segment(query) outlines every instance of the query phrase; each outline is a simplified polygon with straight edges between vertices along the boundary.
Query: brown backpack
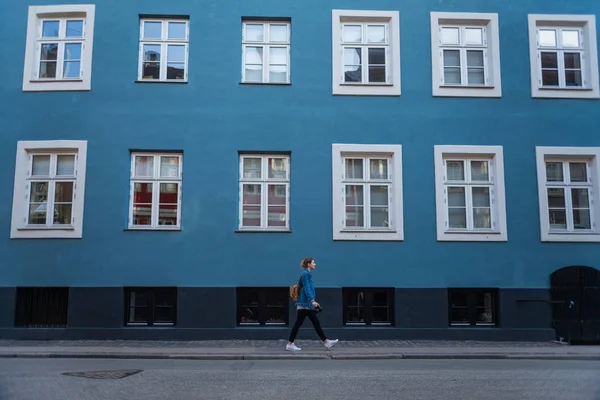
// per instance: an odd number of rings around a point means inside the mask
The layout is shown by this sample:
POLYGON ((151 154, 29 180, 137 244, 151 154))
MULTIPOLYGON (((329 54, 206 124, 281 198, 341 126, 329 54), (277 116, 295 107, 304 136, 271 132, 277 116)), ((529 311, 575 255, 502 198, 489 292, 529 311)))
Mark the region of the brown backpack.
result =
POLYGON ((291 298, 294 302, 295 304, 298 300, 299 294, 299 288, 300 280, 298 280, 295 284, 289 287, 289 294, 291 298))

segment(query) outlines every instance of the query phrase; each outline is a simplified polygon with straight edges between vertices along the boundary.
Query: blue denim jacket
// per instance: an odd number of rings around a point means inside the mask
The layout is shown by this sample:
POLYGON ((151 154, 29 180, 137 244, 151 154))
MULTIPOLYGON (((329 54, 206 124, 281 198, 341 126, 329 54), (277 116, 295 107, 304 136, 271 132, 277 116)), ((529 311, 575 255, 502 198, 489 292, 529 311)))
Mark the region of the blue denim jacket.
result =
POLYGON ((314 285, 312 281, 312 273, 305 269, 302 273, 300 278, 298 292, 299 290, 298 300, 296 304, 301 307, 307 307, 313 309, 312 301, 315 301, 315 289, 314 285))

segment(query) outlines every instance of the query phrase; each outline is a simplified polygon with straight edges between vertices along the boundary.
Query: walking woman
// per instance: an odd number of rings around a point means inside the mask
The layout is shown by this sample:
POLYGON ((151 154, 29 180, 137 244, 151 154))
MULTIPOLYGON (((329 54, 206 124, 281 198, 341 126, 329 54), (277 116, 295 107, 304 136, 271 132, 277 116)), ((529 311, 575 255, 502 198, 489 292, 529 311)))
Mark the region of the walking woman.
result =
POLYGON ((330 348, 334 346, 338 341, 338 339, 332 340, 327 339, 322 329, 317 315, 320 310, 320 305, 315 299, 315 288, 312 279, 312 271, 316 268, 316 264, 313 258, 307 257, 302 260, 301 265, 303 271, 298 286, 297 318, 289 337, 289 341, 286 346, 286 350, 291 351, 297 351, 302 350, 294 342, 299 330, 307 316, 310 319, 317 333, 323 342, 325 347, 330 348))

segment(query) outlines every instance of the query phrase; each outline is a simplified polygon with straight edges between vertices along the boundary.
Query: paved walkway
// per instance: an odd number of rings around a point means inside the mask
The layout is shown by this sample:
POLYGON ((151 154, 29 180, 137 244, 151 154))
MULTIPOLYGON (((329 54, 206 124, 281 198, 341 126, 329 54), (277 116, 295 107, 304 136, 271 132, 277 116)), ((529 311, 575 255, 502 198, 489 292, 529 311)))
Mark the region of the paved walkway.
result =
POLYGON ((577 360, 600 360, 600 346, 573 346, 552 342, 487 342, 465 341, 402 341, 398 340, 374 341, 342 341, 331 349, 327 349, 318 341, 299 340, 295 343, 304 350, 295 353, 284 351, 286 340, 267 340, 263 341, 243 340, 199 341, 14 341, 0 340, 0 358, 116 358, 137 359, 141 358, 162 359, 258 360, 263 359, 454 359, 536 359, 577 360))

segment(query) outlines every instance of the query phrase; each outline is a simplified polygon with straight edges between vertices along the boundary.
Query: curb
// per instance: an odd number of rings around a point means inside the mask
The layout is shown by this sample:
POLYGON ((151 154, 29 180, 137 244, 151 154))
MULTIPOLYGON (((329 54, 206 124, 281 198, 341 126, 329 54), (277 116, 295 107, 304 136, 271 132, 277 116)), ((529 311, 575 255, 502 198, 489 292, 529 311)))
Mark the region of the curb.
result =
POLYGON ((517 360, 552 360, 565 361, 569 360, 586 361, 600 361, 600 355, 554 354, 507 354, 489 353, 467 354, 462 353, 450 354, 423 353, 417 354, 334 354, 253 354, 179 354, 157 353, 67 353, 41 352, 32 352, 30 353, 8 353, 0 354, 0 359, 20 358, 25 359, 122 359, 156 359, 179 360, 211 360, 215 361, 222 360, 251 360, 255 361, 264 360, 387 360, 517 360))

